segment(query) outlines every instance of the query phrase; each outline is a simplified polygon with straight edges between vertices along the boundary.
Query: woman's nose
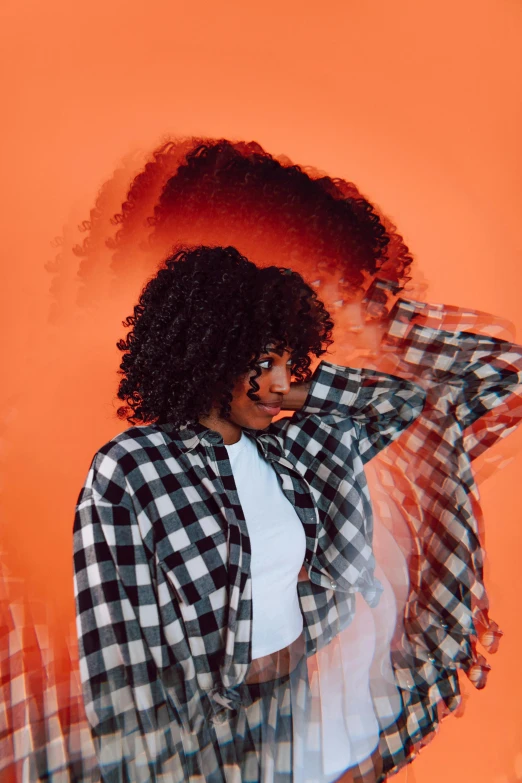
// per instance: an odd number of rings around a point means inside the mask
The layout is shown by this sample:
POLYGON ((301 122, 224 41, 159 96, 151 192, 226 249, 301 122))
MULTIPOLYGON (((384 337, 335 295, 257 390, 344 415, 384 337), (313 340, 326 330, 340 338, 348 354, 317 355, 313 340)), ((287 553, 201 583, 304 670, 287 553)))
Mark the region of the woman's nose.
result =
POLYGON ((272 393, 287 394, 290 390, 291 377, 290 368, 286 366, 281 367, 272 368, 270 390, 272 393))

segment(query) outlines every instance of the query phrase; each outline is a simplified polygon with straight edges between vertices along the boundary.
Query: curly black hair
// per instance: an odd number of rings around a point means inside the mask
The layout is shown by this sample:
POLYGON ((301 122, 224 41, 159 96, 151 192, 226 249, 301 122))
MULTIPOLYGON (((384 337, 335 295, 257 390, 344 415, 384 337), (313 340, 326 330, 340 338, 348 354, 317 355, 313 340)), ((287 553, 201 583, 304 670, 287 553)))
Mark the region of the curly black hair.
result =
POLYGON ((220 416, 228 420, 231 411, 232 389, 239 378, 250 370, 257 370, 250 378, 249 397, 254 400, 259 389, 256 379, 262 373, 257 361, 269 346, 292 351, 291 374, 296 381, 308 381, 312 375, 310 354, 320 357, 332 342, 333 321, 315 292, 297 272, 283 267, 258 267, 232 247, 211 247, 202 245, 194 248, 183 248, 167 259, 142 290, 133 314, 123 321, 124 327, 132 327, 125 338, 116 344, 124 354, 118 373, 123 376, 116 395, 127 403, 118 409, 117 416, 134 424, 145 422, 168 423, 178 427, 196 422, 216 405, 220 404, 220 416))

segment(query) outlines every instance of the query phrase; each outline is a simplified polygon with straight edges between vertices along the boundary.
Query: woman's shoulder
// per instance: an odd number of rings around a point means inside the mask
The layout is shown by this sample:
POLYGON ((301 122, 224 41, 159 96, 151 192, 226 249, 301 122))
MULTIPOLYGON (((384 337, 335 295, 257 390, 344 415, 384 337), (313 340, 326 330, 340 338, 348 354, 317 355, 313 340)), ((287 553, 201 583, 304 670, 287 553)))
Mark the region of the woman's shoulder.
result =
POLYGON ((130 426, 101 445, 93 455, 86 478, 79 496, 78 503, 96 498, 104 502, 132 507, 132 499, 145 490, 145 485, 152 488, 163 473, 165 464, 168 460, 169 471, 176 466, 179 450, 173 441, 155 425, 130 426))
POLYGON ((114 436, 97 449, 92 460, 92 465, 98 470, 104 465, 115 464, 123 474, 127 475, 137 468, 148 462, 155 462, 167 459, 175 459, 177 454, 176 439, 168 435, 155 424, 131 426, 114 436))

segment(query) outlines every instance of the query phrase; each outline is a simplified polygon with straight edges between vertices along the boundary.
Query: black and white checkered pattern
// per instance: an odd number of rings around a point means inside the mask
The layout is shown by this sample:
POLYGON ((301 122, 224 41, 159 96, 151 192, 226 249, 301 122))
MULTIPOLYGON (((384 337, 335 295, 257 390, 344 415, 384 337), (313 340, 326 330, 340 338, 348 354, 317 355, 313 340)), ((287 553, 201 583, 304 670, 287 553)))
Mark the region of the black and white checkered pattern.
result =
POLYGON ((0 780, 21 782, 46 781, 50 783, 98 783, 99 777, 97 760, 89 727, 85 717, 78 671, 75 638, 66 639, 66 648, 72 658, 57 660, 49 631, 48 608, 43 603, 28 599, 22 580, 12 578, 6 569, 0 553, 0 780))
MULTIPOLYGON (((7 575, 0 579, 1 638, 0 772, 15 780, 84 781, 157 781, 189 783, 296 779, 292 757, 307 737, 294 735, 298 724, 314 735, 314 715, 308 715, 306 667, 301 666, 287 682, 265 684, 255 693, 244 682, 250 661, 251 599, 249 539, 222 437, 202 427, 178 431, 157 425, 129 428, 96 452, 77 504, 75 526, 75 574, 81 678, 91 737, 80 700, 73 648, 71 666, 59 675, 47 637, 44 608, 29 604, 7 575)), ((370 358, 364 371, 321 362, 304 408, 262 431, 246 431, 274 467, 306 530, 308 580, 298 582, 309 668, 320 650, 352 620, 357 590, 374 606, 381 588, 373 576, 371 501, 382 522, 392 501, 409 524, 413 553, 409 560, 410 596, 391 654, 403 711, 381 730, 382 779, 410 761, 434 733, 442 717, 460 706, 459 669, 478 687, 484 686, 489 666, 476 647, 495 651, 501 632, 489 617, 483 574, 482 520, 473 460, 519 424, 522 417, 522 349, 513 343, 507 322, 473 310, 397 299, 393 284, 378 280, 367 295, 368 310, 388 318, 380 353, 370 358)))
MULTIPOLYGON (((78 500, 74 530, 74 562, 81 673, 87 713, 98 745, 103 770, 104 739, 135 732, 156 737, 165 725, 185 734, 201 732, 208 721, 218 726, 226 717, 227 707, 237 705, 238 687, 245 679, 251 660, 251 608, 250 542, 222 435, 200 425, 175 431, 169 424, 128 428, 96 453, 78 500)), ((354 591, 361 591, 371 606, 378 600, 380 586, 373 576, 372 516, 363 463, 394 440, 421 412, 425 393, 412 382, 369 370, 354 370, 322 361, 315 371, 305 406, 291 417, 278 420, 265 430, 247 431, 280 476, 282 488, 303 522, 306 535, 306 563, 310 580, 298 582, 308 656, 329 641, 354 615, 354 591)), ((123 763, 112 739, 107 769, 123 763)))
MULTIPOLYGON (((484 313, 455 307, 392 299, 388 303, 393 304, 379 354, 373 366, 418 381, 426 391, 426 402, 422 414, 399 440, 373 462, 372 503, 384 510, 391 500, 399 504, 412 536, 412 553, 409 564, 410 592, 405 612, 403 633, 391 655, 403 702, 402 714, 380 736, 385 775, 397 771, 432 736, 442 717, 458 707, 461 701, 457 671, 461 669, 478 689, 485 686, 489 665, 477 649, 477 641, 490 653, 496 650, 501 632, 489 616, 483 572, 482 523, 478 490, 472 470, 472 460, 519 424, 522 417, 522 348, 495 335, 506 333, 506 324, 484 313), (484 334, 465 331, 471 328, 484 334)), ((381 302, 383 291, 393 294, 393 286, 378 280, 367 296, 381 302)))
MULTIPOLYGON (((246 430, 281 478, 281 487, 301 518, 306 534, 306 563, 309 579, 298 582, 307 654, 311 657, 352 621, 357 590, 374 607, 381 587, 373 575, 372 510, 364 467, 370 459, 377 490, 371 501, 386 506, 388 496, 401 508, 412 533, 413 553, 409 562, 411 589, 401 634, 394 645, 392 660, 403 712, 380 732, 384 777, 408 762, 433 733, 443 715, 459 706, 458 668, 464 670, 477 687, 483 687, 488 665, 475 647, 479 636, 494 650, 500 631, 489 618, 482 570, 481 519, 471 460, 519 423, 521 413, 522 349, 497 336, 506 326, 476 311, 398 300, 391 310, 380 353, 366 369, 356 370, 321 361, 303 409, 261 431, 246 430)), ((216 757, 216 781, 239 772, 218 767, 227 756, 215 735, 231 726, 251 659, 251 595, 249 538, 222 436, 199 425, 177 431, 168 425, 132 427, 107 443, 95 456, 78 501, 75 525, 75 574, 81 673, 85 700, 104 780, 143 779, 200 780, 196 756, 216 757)), ((383 291, 393 305, 393 286, 379 280, 368 293, 369 306, 375 293, 382 311, 383 291)))

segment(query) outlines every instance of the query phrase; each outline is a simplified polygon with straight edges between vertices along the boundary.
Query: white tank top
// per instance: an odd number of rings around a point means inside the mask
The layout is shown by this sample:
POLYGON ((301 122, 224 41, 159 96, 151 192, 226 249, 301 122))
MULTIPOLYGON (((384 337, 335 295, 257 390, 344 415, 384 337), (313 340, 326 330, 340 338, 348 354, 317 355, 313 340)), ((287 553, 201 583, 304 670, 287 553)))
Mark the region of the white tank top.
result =
POLYGON ((262 457, 254 440, 243 433, 237 443, 226 446, 251 543, 251 568, 253 613, 252 648, 252 659, 259 658, 282 649, 297 639, 303 630, 303 619, 297 593, 297 578, 304 561, 306 544, 303 526, 292 505, 282 491, 278 476, 268 461, 262 457))

